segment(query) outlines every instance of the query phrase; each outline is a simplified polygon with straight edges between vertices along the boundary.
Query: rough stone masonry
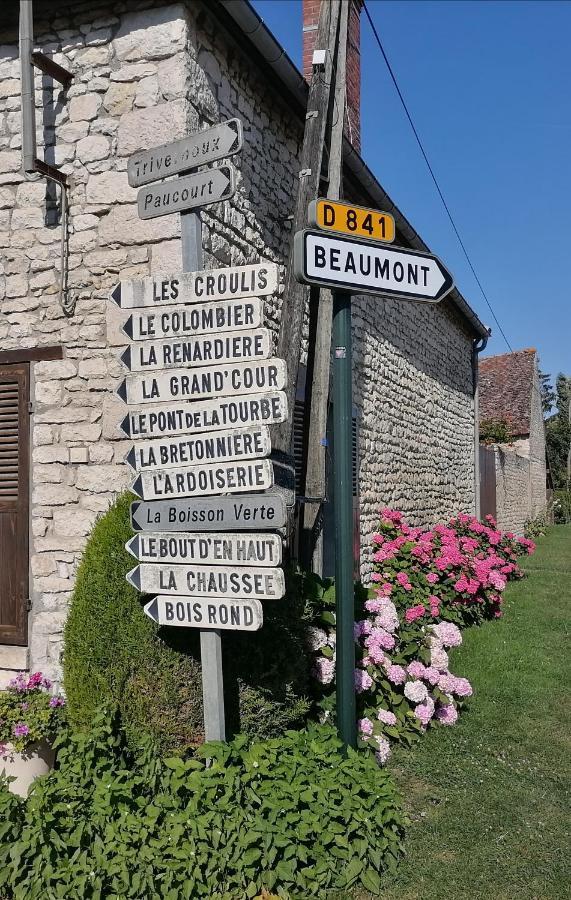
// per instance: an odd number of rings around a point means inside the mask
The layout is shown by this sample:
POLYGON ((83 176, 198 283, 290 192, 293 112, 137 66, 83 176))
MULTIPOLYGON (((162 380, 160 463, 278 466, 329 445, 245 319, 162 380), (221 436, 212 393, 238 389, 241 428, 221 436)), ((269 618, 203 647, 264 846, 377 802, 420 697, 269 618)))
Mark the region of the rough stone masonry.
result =
MULTIPOLYGON (((126 168, 129 155, 231 117, 240 117, 244 126, 244 150, 235 160, 238 176, 237 192, 231 201, 209 207, 203 214, 206 268, 268 260, 284 264, 290 239, 288 217, 292 212, 303 123, 234 39, 229 38, 202 3, 68 1, 52 5, 48 20, 35 22, 35 45, 74 73, 67 95, 43 86, 40 72, 36 77, 38 153, 70 175, 69 287, 78 304, 68 319, 59 304, 60 228, 54 218, 53 188, 44 180, 26 181, 21 174, 20 78, 16 32, 0 33, 0 350, 62 345, 64 359, 31 363, 33 407, 32 428, 31 608, 28 664, 58 680, 63 627, 80 555, 94 521, 130 482, 130 470, 123 460, 131 444, 117 427, 126 409, 114 392, 124 372, 118 360, 125 338, 119 327, 125 318, 107 298, 118 279, 181 270, 180 218, 177 214, 143 221, 137 217, 136 190, 128 185, 126 168)), ((367 548, 380 505, 399 506, 413 522, 429 523, 474 506, 471 340, 467 325, 450 304, 434 307, 367 297, 354 302, 355 400, 360 426, 359 453, 363 548, 367 548)), ((265 324, 276 338, 282 299, 278 292, 265 300, 265 324)), ((0 673, 14 667, 14 651, 0 647, 0 673)), ((363 555, 363 575, 371 570, 367 553, 363 555)))

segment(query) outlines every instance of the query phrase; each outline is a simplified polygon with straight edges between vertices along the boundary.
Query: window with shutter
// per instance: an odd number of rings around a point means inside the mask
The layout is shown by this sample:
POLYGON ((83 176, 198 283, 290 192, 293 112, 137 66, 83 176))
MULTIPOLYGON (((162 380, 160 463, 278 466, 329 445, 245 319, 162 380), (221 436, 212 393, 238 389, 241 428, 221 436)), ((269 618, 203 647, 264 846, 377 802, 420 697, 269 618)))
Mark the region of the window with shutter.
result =
POLYGON ((25 645, 27 641, 28 554, 29 476, 29 364, 23 363, 12 365, 0 365, 0 643, 25 645))

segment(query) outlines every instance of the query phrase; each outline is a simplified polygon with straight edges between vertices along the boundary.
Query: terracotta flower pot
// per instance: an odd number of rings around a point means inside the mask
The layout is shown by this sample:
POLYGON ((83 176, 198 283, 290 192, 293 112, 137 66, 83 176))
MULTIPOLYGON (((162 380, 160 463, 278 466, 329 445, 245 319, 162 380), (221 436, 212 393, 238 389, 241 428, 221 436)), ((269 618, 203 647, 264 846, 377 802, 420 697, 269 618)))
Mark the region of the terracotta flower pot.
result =
POLYGON ((6 744, 4 756, 0 756, 0 772, 10 777, 17 779, 9 784, 9 790, 13 793, 26 798, 30 787, 35 778, 46 773, 53 767, 55 754, 47 742, 42 741, 31 745, 22 752, 15 751, 11 744, 6 744))

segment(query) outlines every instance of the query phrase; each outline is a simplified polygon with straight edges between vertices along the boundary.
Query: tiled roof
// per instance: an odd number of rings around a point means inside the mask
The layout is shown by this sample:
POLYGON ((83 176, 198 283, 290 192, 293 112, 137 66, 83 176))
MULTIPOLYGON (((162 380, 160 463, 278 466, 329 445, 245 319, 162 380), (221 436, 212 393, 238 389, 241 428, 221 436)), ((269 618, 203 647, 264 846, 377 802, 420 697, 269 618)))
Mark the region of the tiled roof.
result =
POLYGON ((535 347, 514 352, 480 359, 479 364, 479 413, 480 421, 491 420, 507 420, 515 437, 530 434, 530 423, 532 391, 537 363, 537 355, 535 347))

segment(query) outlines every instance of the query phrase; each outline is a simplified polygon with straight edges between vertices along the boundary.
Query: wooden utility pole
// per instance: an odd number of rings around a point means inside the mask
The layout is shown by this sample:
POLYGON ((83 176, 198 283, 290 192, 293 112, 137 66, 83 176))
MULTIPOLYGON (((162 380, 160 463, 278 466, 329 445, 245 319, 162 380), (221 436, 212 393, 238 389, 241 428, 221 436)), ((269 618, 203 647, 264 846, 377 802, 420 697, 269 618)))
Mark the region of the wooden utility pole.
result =
MULTIPOLYGON (((316 302, 310 305, 310 333, 314 338, 309 347, 305 402, 306 463, 305 468, 304 495, 310 500, 303 507, 303 528, 300 542, 303 561, 320 575, 322 571, 322 507, 326 492, 326 438, 329 394, 332 321, 332 293, 327 289, 316 289, 316 302)), ((327 197, 331 199, 339 199, 342 192, 342 160, 346 91, 346 59, 348 28, 349 2, 343 2, 341 6, 336 66, 333 74, 334 86, 333 120, 331 124, 328 174, 327 197)))
POLYGON ((303 141, 300 160, 299 183, 293 217, 291 246, 285 280, 277 355, 286 360, 288 373, 286 391, 290 413, 286 422, 272 427, 273 457, 279 468, 280 463, 293 472, 292 446, 293 426, 293 414, 301 349, 302 331, 307 293, 307 289, 296 280, 293 269, 293 235, 305 226, 308 204, 318 196, 321 178, 327 125, 333 98, 332 81, 335 64, 336 46, 341 6, 347 5, 337 0, 321 3, 315 50, 326 50, 322 65, 314 74, 310 84, 303 141))

